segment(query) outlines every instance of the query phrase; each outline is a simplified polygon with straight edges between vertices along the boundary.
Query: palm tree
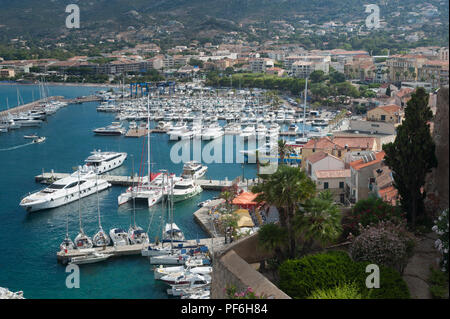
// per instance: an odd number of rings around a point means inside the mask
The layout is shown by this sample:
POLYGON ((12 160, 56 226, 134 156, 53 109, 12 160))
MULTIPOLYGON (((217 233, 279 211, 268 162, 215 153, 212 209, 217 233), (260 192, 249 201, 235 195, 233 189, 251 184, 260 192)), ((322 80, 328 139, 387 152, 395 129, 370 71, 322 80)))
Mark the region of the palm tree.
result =
POLYGON ((292 147, 286 144, 286 141, 282 140, 278 140, 278 151, 281 163, 283 164, 284 162, 284 158, 289 154, 292 152, 292 147))
POLYGON ((266 224, 262 226, 258 232, 258 245, 264 250, 268 252, 274 252, 278 260, 279 261, 283 260, 283 253, 282 249, 287 246, 287 239, 286 232, 283 228, 276 224, 270 223, 271 224, 266 224))
POLYGON ((227 210, 230 211, 231 209, 231 204, 234 197, 234 195, 231 191, 227 190, 225 190, 220 194, 220 198, 224 199, 226 204, 227 210))
POLYGON ((296 240, 294 230, 292 226, 293 221, 300 204, 315 196, 315 185, 313 181, 307 177, 306 173, 297 168, 284 165, 280 165, 275 173, 268 175, 260 175, 262 182, 252 188, 252 192, 259 194, 256 199, 259 202, 265 201, 268 205, 273 205, 278 209, 280 225, 287 233, 288 243, 288 255, 295 258, 296 250, 296 240))
POLYGON ((294 228, 298 235, 302 238, 303 242, 302 253, 305 254, 311 249, 312 244, 316 241, 323 245, 328 244, 339 237, 342 231, 341 222, 342 215, 339 206, 334 203, 333 195, 329 190, 321 193, 317 197, 307 200, 301 209, 300 214, 297 214, 294 223, 294 228))

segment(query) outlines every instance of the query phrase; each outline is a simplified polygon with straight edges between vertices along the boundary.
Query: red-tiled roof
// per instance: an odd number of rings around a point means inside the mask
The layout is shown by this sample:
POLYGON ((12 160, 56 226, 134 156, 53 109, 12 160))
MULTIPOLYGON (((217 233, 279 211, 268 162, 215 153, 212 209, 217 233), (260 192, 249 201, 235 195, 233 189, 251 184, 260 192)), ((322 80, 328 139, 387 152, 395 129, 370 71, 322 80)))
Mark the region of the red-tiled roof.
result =
POLYGON ((385 155, 385 153, 386 152, 382 151, 375 154, 376 159, 372 161, 365 163, 363 159, 351 162, 350 165, 352 167, 356 170, 360 170, 362 168, 370 166, 375 164, 381 162, 385 155))

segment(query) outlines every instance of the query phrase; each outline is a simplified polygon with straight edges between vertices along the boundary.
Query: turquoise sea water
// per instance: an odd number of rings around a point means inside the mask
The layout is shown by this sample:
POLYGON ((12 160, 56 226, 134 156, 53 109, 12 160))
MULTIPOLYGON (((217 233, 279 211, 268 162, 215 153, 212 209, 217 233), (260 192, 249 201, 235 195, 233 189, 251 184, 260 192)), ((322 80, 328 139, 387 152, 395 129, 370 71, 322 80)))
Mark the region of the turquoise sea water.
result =
MULTIPOLYGON (((78 206, 77 202, 50 210, 27 214, 19 205, 20 199, 28 193, 45 187, 34 182, 34 177, 43 171, 71 172, 73 167, 81 164, 94 148, 115 151, 125 151, 130 155, 124 165, 109 173, 117 175, 131 175, 133 154, 136 173, 139 168, 144 138, 107 137, 95 136, 91 130, 111 123, 116 115, 96 112, 97 103, 85 103, 80 105, 71 105, 61 109, 39 128, 29 127, 0 134, 0 287, 6 287, 13 291, 23 290, 25 298, 167 298, 164 285, 155 281, 147 258, 136 256, 115 258, 103 263, 81 266, 80 289, 68 289, 65 285, 66 275, 64 266, 57 263, 56 253, 65 235, 66 213, 70 216, 69 229, 72 240, 78 232, 78 206), (42 144, 23 145, 29 142, 22 137, 33 132, 48 139, 42 144)), ((107 230, 114 227, 122 227, 128 229, 132 215, 132 205, 117 206, 117 197, 125 188, 115 186, 99 194, 103 228, 107 230)), ((197 209, 198 202, 217 196, 217 192, 204 192, 192 199, 174 205, 174 219, 189 240, 208 237, 195 222, 192 215, 197 209)), ((153 170, 166 169, 179 175, 182 170, 183 163, 173 163, 170 159, 170 149, 173 144, 166 134, 153 134, 151 158, 153 170)), ((83 228, 91 237, 98 229, 96 195, 81 200, 83 228)), ((137 203, 136 223, 145 229, 149 228, 149 219, 154 209, 154 218, 149 232, 152 239, 157 235, 162 208, 157 206, 149 210, 145 204, 137 203)), ((244 174, 241 164, 227 164, 211 163, 206 177, 214 179, 233 179, 244 174)), ((71 97, 86 95, 96 92, 99 88, 53 86, 49 88, 50 94, 71 97)), ((11 108, 16 98, 16 85, 0 85, 0 107, 6 106, 6 96, 11 108)), ((38 86, 17 86, 25 103, 31 101, 33 89, 35 98, 39 97, 38 86)), ((254 178, 256 171, 256 165, 245 165, 245 178, 254 178)))

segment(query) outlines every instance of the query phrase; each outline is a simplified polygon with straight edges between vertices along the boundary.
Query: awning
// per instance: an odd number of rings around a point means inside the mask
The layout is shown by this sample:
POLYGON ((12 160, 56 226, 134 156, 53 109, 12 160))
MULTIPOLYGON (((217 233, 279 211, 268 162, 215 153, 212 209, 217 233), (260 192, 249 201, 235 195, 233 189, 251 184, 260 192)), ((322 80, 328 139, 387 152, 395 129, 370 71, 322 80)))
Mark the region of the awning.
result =
POLYGON ((254 227, 254 224, 250 215, 248 211, 244 209, 240 209, 233 212, 238 215, 238 219, 237 223, 238 227, 254 227))
POLYGON ((250 192, 244 192, 236 196, 232 202, 233 205, 244 206, 253 206, 258 204, 255 200, 258 195, 250 192))

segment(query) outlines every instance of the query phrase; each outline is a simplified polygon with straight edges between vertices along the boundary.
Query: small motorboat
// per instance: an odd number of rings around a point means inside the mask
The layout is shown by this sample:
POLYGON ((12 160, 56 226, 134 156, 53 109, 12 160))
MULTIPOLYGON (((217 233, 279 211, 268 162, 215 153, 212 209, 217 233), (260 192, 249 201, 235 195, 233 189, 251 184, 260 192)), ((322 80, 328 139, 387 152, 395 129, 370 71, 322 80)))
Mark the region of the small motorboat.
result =
POLYGON ((128 234, 126 231, 120 228, 114 228, 112 229, 111 229, 109 234, 114 246, 122 246, 129 245, 128 234))
POLYGON ((36 134, 29 135, 25 135, 24 138, 29 139, 36 139, 40 137, 35 133, 36 134))
POLYGON ((93 252, 83 256, 72 257, 70 260, 69 264, 85 264, 94 263, 106 260, 112 256, 112 254, 99 253, 97 252, 93 252))
POLYGON ((46 137, 39 137, 35 139, 34 138, 33 143, 41 143, 45 141, 46 139, 46 137))

